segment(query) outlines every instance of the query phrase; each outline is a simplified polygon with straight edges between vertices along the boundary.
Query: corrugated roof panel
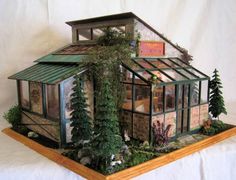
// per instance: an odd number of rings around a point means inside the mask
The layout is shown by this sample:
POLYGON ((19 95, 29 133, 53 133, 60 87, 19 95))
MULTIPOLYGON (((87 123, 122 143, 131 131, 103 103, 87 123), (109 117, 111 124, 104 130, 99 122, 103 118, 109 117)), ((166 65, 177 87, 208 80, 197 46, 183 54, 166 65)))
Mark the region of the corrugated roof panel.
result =
POLYGON ((41 58, 40 58, 33 62, 40 62, 55 63, 80 63, 86 55, 64 55, 54 54, 50 54, 45 56, 41 58))
POLYGON ((24 80, 29 81, 40 82, 48 84, 54 84, 59 82, 73 75, 82 70, 77 66, 79 65, 73 65, 55 64, 44 64, 40 63, 30 67, 11 76, 8 78, 11 79, 24 80))

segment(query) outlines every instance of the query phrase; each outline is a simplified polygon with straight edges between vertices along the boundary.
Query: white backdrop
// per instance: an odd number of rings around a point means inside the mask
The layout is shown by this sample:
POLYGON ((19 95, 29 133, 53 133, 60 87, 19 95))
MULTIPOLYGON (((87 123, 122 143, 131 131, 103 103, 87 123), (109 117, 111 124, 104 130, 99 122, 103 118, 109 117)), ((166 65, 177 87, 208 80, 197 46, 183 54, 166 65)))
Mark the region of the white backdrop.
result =
MULTIPOLYGON (((236 111, 234 108, 236 101, 235 91, 236 87, 236 63, 235 59, 236 55, 236 1, 234 0, 168 0, 114 0, 45 0, 0 0, 0 84, 0 116, 12 105, 17 102, 16 93, 16 85, 15 81, 6 79, 8 76, 33 64, 34 60, 54 50, 71 42, 71 31, 70 26, 66 25, 64 21, 68 21, 131 11, 152 26, 158 31, 164 34, 175 43, 189 50, 190 54, 194 57, 193 65, 202 71, 211 76, 215 67, 220 71, 224 89, 223 91, 228 111, 228 115, 221 118, 236 124, 236 111)), ((0 117, 0 122, 1 128, 5 127, 6 122, 0 117)))

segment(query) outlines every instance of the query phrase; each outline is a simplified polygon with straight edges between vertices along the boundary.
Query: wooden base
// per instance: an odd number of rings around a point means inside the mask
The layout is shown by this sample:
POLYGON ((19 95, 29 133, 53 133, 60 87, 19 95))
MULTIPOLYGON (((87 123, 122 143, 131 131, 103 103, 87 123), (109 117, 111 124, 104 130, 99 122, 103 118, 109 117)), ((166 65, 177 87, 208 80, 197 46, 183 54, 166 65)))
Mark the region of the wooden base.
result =
POLYGON ((236 135, 236 127, 235 127, 221 133, 185 147, 167 154, 148 161, 133 167, 131 167, 113 174, 106 176, 76 162, 64 156, 52 149, 46 147, 20 134, 9 128, 3 130, 1 131, 16 140, 20 142, 53 161, 84 177, 85 178, 91 180, 104 180, 129 179, 137 176, 169 163, 203 149, 223 140, 232 136, 236 135))

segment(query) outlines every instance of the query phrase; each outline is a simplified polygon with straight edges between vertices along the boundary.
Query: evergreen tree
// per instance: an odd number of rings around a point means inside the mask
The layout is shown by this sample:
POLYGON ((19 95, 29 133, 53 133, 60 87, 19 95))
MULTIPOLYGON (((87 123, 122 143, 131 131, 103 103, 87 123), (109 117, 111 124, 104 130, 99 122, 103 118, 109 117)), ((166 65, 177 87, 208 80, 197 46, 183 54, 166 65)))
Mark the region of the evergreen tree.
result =
POLYGON ((86 102, 85 94, 81 86, 81 79, 77 74, 73 83, 73 86, 74 84, 73 91, 74 91, 71 96, 72 96, 71 100, 72 108, 73 110, 71 114, 72 116, 70 120, 71 122, 72 132, 71 130, 72 136, 72 142, 76 144, 80 144, 84 142, 86 140, 90 140, 91 138, 91 119, 89 115, 89 111, 87 109, 88 106, 86 102))
POLYGON ((112 97, 111 85, 108 79, 104 79, 103 83, 100 90, 97 92, 98 94, 96 101, 97 101, 96 108, 95 120, 94 125, 94 135, 93 146, 94 152, 100 166, 99 168, 106 172, 111 160, 111 157, 114 153, 114 155, 118 153, 122 145, 122 138, 119 131, 119 124, 117 115, 117 111, 113 95, 112 97))
POLYGON ((210 82, 210 95, 209 106, 209 110, 214 118, 218 118, 219 120, 219 115, 222 113, 227 114, 225 107, 224 100, 221 89, 223 88, 217 69, 215 69, 213 73, 212 80, 210 82))

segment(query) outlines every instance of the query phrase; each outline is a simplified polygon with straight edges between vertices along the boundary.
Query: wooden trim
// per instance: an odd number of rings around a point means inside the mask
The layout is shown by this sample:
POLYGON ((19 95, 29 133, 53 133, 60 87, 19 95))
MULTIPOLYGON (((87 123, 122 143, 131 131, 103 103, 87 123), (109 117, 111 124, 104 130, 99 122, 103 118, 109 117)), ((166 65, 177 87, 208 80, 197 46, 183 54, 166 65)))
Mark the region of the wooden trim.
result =
POLYGON ((107 176, 101 174, 72 160, 64 156, 52 149, 46 147, 20 134, 9 128, 3 130, 1 131, 16 140, 20 142, 53 161, 88 179, 91 180, 95 179, 98 180, 112 180, 121 179, 123 180, 132 178, 143 174, 152 170, 189 155, 219 142, 223 140, 232 136, 236 135, 236 126, 230 129, 218 134, 188 146, 154 159, 148 161, 138 165, 107 176))

